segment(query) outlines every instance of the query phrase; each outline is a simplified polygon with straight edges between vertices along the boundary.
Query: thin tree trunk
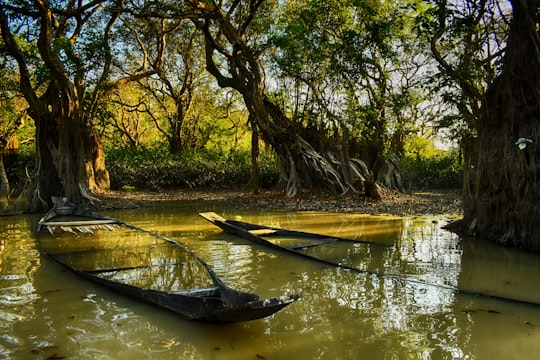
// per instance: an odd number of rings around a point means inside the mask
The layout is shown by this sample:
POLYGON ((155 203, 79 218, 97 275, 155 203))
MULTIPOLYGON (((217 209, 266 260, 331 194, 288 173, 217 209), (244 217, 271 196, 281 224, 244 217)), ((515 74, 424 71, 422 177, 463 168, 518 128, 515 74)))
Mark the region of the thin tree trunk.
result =
POLYGON ((257 125, 252 116, 249 116, 249 122, 251 125, 252 132, 251 141, 251 177, 247 187, 253 190, 254 194, 258 194, 260 189, 260 168, 259 164, 260 158, 259 139, 259 135, 257 125))
POLYGON ((0 210, 5 210, 8 204, 9 197, 10 191, 9 180, 8 180, 4 165, 3 155, 4 154, 0 153, 0 210))

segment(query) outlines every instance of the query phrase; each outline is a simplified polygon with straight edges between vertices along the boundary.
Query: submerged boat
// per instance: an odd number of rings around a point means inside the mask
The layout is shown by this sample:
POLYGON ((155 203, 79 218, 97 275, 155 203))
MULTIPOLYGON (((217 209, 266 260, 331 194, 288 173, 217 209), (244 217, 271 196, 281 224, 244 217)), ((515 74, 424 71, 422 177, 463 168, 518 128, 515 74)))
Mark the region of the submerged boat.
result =
MULTIPOLYGON (((426 287, 432 287, 458 294, 537 306, 540 305, 540 301, 537 296, 520 295, 516 296, 513 292, 509 283, 505 283, 503 288, 484 289, 483 285, 467 284, 467 288, 461 288, 443 283, 433 283, 428 280, 422 280, 407 274, 385 274, 363 266, 354 258, 366 257, 366 245, 386 246, 378 243, 330 236, 306 232, 259 225, 231 219, 226 219, 213 212, 198 213, 203 218, 220 228, 227 233, 238 236, 246 240, 284 252, 300 256, 307 259, 328 265, 389 279, 402 283, 426 287)), ((369 251, 373 255, 373 248, 369 251)))
POLYGON ((279 228, 254 224, 231 219, 226 219, 213 212, 198 213, 203 218, 220 228, 227 233, 239 236, 249 241, 282 251, 300 256, 318 262, 351 270, 360 270, 351 263, 347 263, 346 257, 338 256, 343 253, 349 257, 355 253, 361 257, 364 249, 359 246, 367 244, 385 246, 376 243, 355 239, 344 238, 313 233, 279 228), (335 255, 329 258, 324 256, 317 248, 327 248, 332 247, 331 252, 335 255))
POLYGON ((82 209, 70 203, 64 198, 54 198, 54 206, 38 223, 39 247, 47 255, 69 269, 85 278, 131 297, 143 300, 174 312, 188 319, 214 323, 232 323, 259 319, 271 315, 299 299, 299 294, 281 296, 261 300, 258 295, 236 290, 224 284, 211 267, 190 250, 176 241, 116 219, 82 209))

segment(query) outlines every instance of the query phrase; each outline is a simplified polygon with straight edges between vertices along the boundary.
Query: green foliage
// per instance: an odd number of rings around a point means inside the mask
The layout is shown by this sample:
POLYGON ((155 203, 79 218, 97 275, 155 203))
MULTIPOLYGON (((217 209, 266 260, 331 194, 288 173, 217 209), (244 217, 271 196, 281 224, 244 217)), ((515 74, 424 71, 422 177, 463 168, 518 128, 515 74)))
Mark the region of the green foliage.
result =
POLYGON ((417 122, 422 121, 421 112, 429 96, 423 88, 424 71, 427 55, 426 44, 420 44, 413 29, 414 25, 408 1, 388 2, 376 0, 323 1, 319 0, 295 0, 284 4, 276 15, 276 24, 270 38, 273 52, 269 56, 277 86, 283 94, 283 106, 295 121, 312 124, 347 147, 359 150, 352 156, 360 156, 370 165, 385 152, 393 152, 401 155, 404 141, 413 132, 417 122), (293 102, 287 102, 291 94, 297 94, 293 102))
POLYGON ((414 156, 407 156, 400 160, 401 174, 404 187, 408 191, 428 189, 457 189, 461 187, 462 181, 462 166, 459 160, 458 154, 454 152, 448 152, 437 155, 428 157, 414 156))
MULTIPOLYGON (((185 152, 178 155, 171 155, 166 152, 166 146, 152 148, 142 148, 138 150, 124 149, 107 151, 107 160, 111 181, 111 188, 116 189, 121 188, 155 190, 171 188, 236 188, 244 186, 249 182, 251 174, 251 160, 249 152, 231 152, 227 154, 209 151, 185 152)), ((279 177, 279 169, 276 160, 270 156, 262 156, 260 167, 261 175, 260 179, 262 188, 269 188, 275 185, 279 177)))
MULTIPOLYGON (((317 140, 317 132, 325 132, 326 136, 365 161, 389 154, 405 154, 403 179, 409 188, 451 186, 460 180, 451 178, 460 172, 457 161, 444 162, 455 155, 439 154, 430 141, 429 128, 445 129, 449 137, 459 140, 473 136, 480 95, 499 70, 506 37, 506 14, 511 8, 494 8, 495 0, 479 4, 472 2, 437 2, 410 0, 392 2, 377 0, 290 0, 267 2, 253 14, 253 23, 246 30, 245 37, 258 55, 268 77, 265 84, 267 95, 280 98, 280 105, 296 126, 306 128, 306 140, 317 140)), ((159 23, 132 16, 129 10, 122 13, 122 26, 115 26, 104 36, 109 18, 91 15, 74 45, 64 37, 54 38, 53 48, 72 78, 78 69, 86 73, 80 93, 84 93, 82 115, 90 120, 106 146, 107 164, 114 188, 157 189, 171 187, 228 187, 247 183, 251 174, 250 135, 246 110, 238 94, 220 89, 204 73, 204 43, 189 21, 168 35, 165 60, 157 62, 159 23), (167 76, 162 80, 156 75, 129 87, 125 86, 112 92, 116 80, 136 74, 153 62, 164 65, 159 73, 167 76), (179 138, 180 155, 171 155, 166 143, 179 138), (106 56, 111 56, 110 73, 106 71, 106 56), (184 78, 191 66, 194 73, 184 78), (98 103, 101 107, 92 108, 88 105, 98 103)), ((24 13, 20 13, 20 21, 12 20, 16 39, 25 55, 36 89, 49 75, 36 48, 36 27, 23 25, 24 13)), ((274 158, 266 155, 260 164, 264 186, 275 184, 279 175, 279 166, 274 158)), ((249 12, 239 11, 230 16, 235 24, 244 21, 249 12)), ((26 158, 17 169, 23 169, 30 161, 26 158)), ((246 3, 233 2, 239 9, 246 3)), ((4 64, 15 69, 15 62, 4 64)), ((177 14, 182 5, 175 3, 177 14)), ((4 52, 0 41, 0 55, 4 52)))
POLYGON ((421 136, 417 134, 408 138, 404 146, 405 153, 404 156, 416 157, 423 158, 430 158, 438 156, 444 153, 435 146, 435 144, 433 140, 425 136, 421 136))
POLYGON ((10 183, 10 188, 16 192, 23 187, 28 175, 31 175, 35 166, 35 143, 31 142, 31 143, 21 145, 16 154, 10 154, 4 155, 4 164, 9 183, 10 183))
MULTIPOLYGON (((137 150, 127 149, 106 149, 107 166, 110 173, 112 188, 128 190, 153 190, 183 188, 217 189, 222 188, 238 189, 249 182, 251 174, 251 159, 249 151, 233 151, 226 153, 208 150, 192 152, 185 152, 179 155, 168 154, 166 143, 153 147, 142 147, 137 150)), ((461 166, 458 155, 454 152, 440 152, 432 156, 408 155, 400 161, 402 181, 408 191, 424 189, 452 189, 461 187, 461 166)), ((22 146, 17 155, 6 158, 6 168, 12 188, 20 189, 25 182, 27 171, 31 173, 34 167, 35 153, 33 146, 22 146)), ((262 152, 260 164, 260 179, 262 188, 271 188, 277 185, 280 174, 278 161, 273 155, 262 152)))
POLYGON ((436 120, 439 128, 448 129, 448 133, 458 142, 473 135, 476 127, 476 122, 481 112, 481 105, 488 85, 492 83, 501 70, 501 66, 506 46, 509 21, 511 17, 511 6, 494 0, 488 0, 480 2, 469 0, 461 2, 437 2, 433 3, 414 0, 411 3, 411 15, 414 20, 414 28, 424 43, 430 43, 431 55, 438 65, 438 70, 426 86, 430 93, 438 94, 445 107, 445 115, 436 120))

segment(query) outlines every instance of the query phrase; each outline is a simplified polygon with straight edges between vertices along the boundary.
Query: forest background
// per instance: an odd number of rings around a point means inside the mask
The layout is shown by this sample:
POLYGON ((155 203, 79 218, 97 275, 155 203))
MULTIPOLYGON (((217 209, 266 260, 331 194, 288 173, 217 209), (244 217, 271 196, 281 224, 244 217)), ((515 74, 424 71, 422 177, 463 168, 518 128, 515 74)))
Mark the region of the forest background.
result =
MULTIPOLYGON (((447 83, 428 47, 425 26, 438 26, 432 13, 438 9, 420 2, 401 2, 375 9, 376 3, 366 4, 308 1, 278 5, 270 4, 260 11, 256 32, 250 35, 261 50, 270 96, 289 114, 293 123, 299 123, 324 141, 335 142, 347 149, 348 155, 365 163, 361 172, 347 181, 365 180, 366 171, 373 171, 380 184, 399 190, 459 186, 460 153, 459 146, 464 129, 453 117, 459 117, 455 103, 459 95, 455 89, 440 91, 447 83), (380 172, 383 163, 392 161, 397 168, 388 171, 400 172, 403 181, 387 180, 393 175, 380 172), (433 142, 446 138, 445 150, 438 150, 433 142), (448 97, 448 104, 443 104, 442 96, 448 97), (273 21, 267 17, 274 11, 273 21)), ((202 32, 192 25, 180 23, 186 20, 178 15, 178 19, 135 19, 141 24, 139 28, 118 25, 114 30, 114 43, 123 45, 107 53, 93 52, 81 60, 89 77, 108 56, 116 55, 115 75, 109 75, 112 81, 129 80, 103 97, 93 116, 93 128, 103 143, 112 188, 130 187, 156 189, 180 186, 229 186, 250 183, 252 137, 249 116, 240 94, 230 89, 221 89, 206 69, 202 32), (129 78, 145 65, 149 71, 144 76, 129 78), (163 45, 162 54, 156 52, 163 45)), ((35 126, 25 110, 28 106, 19 89, 18 72, 10 58, 3 56, 3 119, 8 135, 16 128, 16 137, 3 136, 8 177, 13 190, 22 188, 27 169, 34 169, 35 149, 35 126)), ((261 187, 277 187, 280 177, 279 158, 268 146, 261 153, 261 187)), ((104 41, 102 34, 85 34, 84 47, 78 51, 90 51, 104 41)), ((32 64, 37 69, 44 68, 39 62, 32 64)), ((98 84, 88 85, 96 93, 98 84)))
POLYGON ((538 109, 538 6, 536 1, 459 0, 341 1, 303 0, 281 1, 268 0, 196 1, 20 1, 0 4, 1 54, 2 149, 8 168, 0 167, 0 194, 6 199, 13 195, 8 178, 19 192, 18 203, 24 211, 38 211, 50 207, 50 196, 61 194, 77 202, 110 188, 153 188, 244 185, 256 193, 264 187, 278 187, 288 196, 294 196, 302 188, 322 188, 336 193, 369 192, 373 183, 400 192, 421 188, 462 186, 465 211, 464 225, 475 235, 483 231, 498 242, 529 242, 523 229, 532 230, 532 214, 523 222, 532 194, 536 197, 536 168, 538 109), (502 217, 501 228, 496 230, 489 223, 494 215, 502 217), (517 209, 506 219, 509 206, 517 209), (446 150, 435 148, 442 142, 446 150))

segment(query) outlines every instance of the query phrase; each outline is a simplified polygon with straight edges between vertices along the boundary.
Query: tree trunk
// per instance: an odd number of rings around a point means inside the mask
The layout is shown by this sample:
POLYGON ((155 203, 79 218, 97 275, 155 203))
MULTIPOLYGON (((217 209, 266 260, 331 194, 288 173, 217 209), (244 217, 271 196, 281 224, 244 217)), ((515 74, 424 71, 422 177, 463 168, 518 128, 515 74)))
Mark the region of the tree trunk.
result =
POLYGON ((381 158, 374 163, 373 172, 377 174, 376 177, 377 182, 386 188, 404 193, 405 191, 403 184, 402 184, 400 167, 398 157, 393 155, 386 158, 381 158))
POLYGON ((540 214, 538 203, 540 195, 540 42, 537 28, 538 18, 538 0, 517 0, 512 2, 513 8, 513 15, 503 69, 500 75, 488 88, 477 128, 477 139, 468 149, 464 170, 464 189, 463 194, 464 218, 453 227, 458 231, 503 244, 521 247, 540 252, 540 228, 537 224, 540 214))
MULTIPOLYGON (((230 21, 235 17, 230 15, 231 10, 223 11, 214 4, 209 5, 199 0, 185 0, 201 13, 202 21, 195 20, 195 24, 203 31, 205 38, 206 64, 208 70, 217 80, 219 86, 234 88, 242 95, 250 116, 254 119, 262 137, 274 150, 279 157, 281 166, 281 184, 288 196, 292 196, 296 194, 301 185, 312 184, 322 185, 336 191, 345 192, 352 187, 351 179, 346 176, 354 171, 341 171, 346 167, 353 167, 352 163, 336 164, 334 160, 347 157, 340 156, 340 151, 345 151, 336 143, 332 149, 328 146, 320 150, 316 144, 308 142, 304 135, 305 129, 301 124, 293 123, 286 115, 283 110, 269 99, 264 91, 263 72, 257 52, 252 49, 246 41, 245 33, 262 1, 249 1, 249 16, 245 17, 245 22, 236 27, 230 21), (223 64, 229 65, 227 71, 223 71, 223 64), (224 57, 218 61, 219 56, 224 57)), ((241 2, 234 3, 239 7, 241 2)), ((244 19, 243 15, 238 18, 244 19)))
POLYGON ((254 120, 252 116, 249 116, 249 122, 251 126, 252 131, 251 142, 251 177, 247 187, 252 190, 254 194, 258 194, 260 190, 260 168, 259 164, 260 160, 259 135, 257 125, 254 120))
POLYGON ((52 206, 51 196, 63 196, 77 204, 81 199, 84 188, 88 186, 85 182, 85 167, 84 163, 85 155, 84 147, 86 135, 83 131, 84 127, 79 123, 78 111, 72 111, 77 108, 77 103, 72 96, 57 97, 56 94, 65 93, 65 91, 56 90, 53 86, 43 100, 50 110, 33 116, 36 127, 36 166, 33 178, 27 185, 22 197, 26 200, 23 210, 31 212, 45 210, 52 206))
POLYGON ((184 150, 183 137, 183 132, 184 122, 186 115, 187 110, 191 104, 186 105, 183 100, 181 96, 176 96, 174 100, 176 104, 176 112, 169 120, 169 124, 170 128, 169 132, 160 129, 167 139, 169 144, 169 150, 171 154, 180 154, 184 150))
MULTIPOLYGON (((110 188, 109 174, 105 164, 105 157, 101 143, 97 137, 91 133, 75 111, 73 116, 56 116, 54 111, 35 118, 36 130, 36 165, 33 176, 28 181, 19 199, 22 200, 22 204, 16 204, 22 211, 29 212, 42 211, 52 207, 52 196, 60 196, 67 197, 72 203, 79 203, 83 200, 94 200, 91 194, 110 188)), ((54 107, 76 109, 76 102, 68 101, 61 105, 59 100, 54 107)))
POLYGON ((10 190, 9 183, 5 169, 4 164, 3 155, 4 154, 0 153, 0 211, 6 210, 8 203, 10 190))

